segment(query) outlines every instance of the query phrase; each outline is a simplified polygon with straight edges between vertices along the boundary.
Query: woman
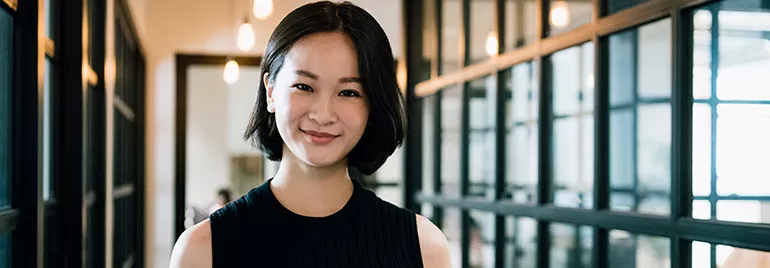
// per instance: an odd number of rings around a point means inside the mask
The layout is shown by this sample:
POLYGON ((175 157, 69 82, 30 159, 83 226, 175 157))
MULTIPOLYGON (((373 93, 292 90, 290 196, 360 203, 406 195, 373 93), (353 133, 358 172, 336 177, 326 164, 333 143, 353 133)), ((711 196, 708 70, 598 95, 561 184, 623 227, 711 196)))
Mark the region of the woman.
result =
POLYGON ((271 160, 280 161, 280 166, 274 177, 211 215, 209 219, 185 231, 175 244, 170 267, 409 267, 446 268, 450 266, 447 241, 441 231, 426 218, 383 201, 348 176, 348 166, 366 174, 374 173, 400 144, 405 133, 405 115, 401 93, 398 89, 392 52, 384 31, 371 15, 350 3, 317 2, 303 6, 291 12, 279 23, 269 40, 262 63, 262 78, 253 115, 245 136, 253 141, 271 160))

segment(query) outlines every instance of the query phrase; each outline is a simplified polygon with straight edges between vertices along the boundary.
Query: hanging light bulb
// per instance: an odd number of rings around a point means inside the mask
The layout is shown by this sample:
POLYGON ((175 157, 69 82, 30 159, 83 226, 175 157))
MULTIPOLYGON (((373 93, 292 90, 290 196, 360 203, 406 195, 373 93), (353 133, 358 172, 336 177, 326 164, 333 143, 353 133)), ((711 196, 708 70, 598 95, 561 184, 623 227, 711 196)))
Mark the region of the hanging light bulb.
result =
POLYGON ((246 52, 250 51, 253 47, 255 43, 255 34, 253 26, 246 20, 239 28, 238 32, 237 41, 237 45, 240 50, 246 52))
POLYGON ((568 6, 565 1, 557 1, 552 3, 553 5, 550 11, 550 21, 551 25, 560 28, 566 27, 570 22, 570 18, 568 6))
POLYGON ((496 35, 495 32, 490 32, 488 35, 486 42, 486 51, 489 56, 494 56, 498 54, 498 40, 496 35))
POLYGON ((223 79, 226 83, 231 85, 238 81, 239 77, 239 64, 234 60, 229 60, 226 64, 224 69, 223 78, 223 79))
POLYGON ((260 20, 264 20, 272 14, 273 8, 273 1, 271 0, 254 0, 253 7, 253 13, 256 18, 260 20))

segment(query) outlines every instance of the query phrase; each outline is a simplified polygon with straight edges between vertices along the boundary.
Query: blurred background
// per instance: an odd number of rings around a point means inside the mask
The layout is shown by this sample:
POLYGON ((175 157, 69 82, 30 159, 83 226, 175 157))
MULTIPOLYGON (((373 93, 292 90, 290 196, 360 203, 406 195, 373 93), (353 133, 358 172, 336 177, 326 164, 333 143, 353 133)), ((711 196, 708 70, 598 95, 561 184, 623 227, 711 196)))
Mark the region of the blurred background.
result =
MULTIPOLYGON (((770 0, 359 0, 353 2, 370 12, 384 28, 392 47, 401 89, 406 96, 410 126, 405 142, 376 173, 366 177, 353 169, 349 172, 384 199, 427 216, 444 231, 449 241, 454 267, 638 267, 753 268, 770 267, 770 24, 770 0)), ((278 168, 242 137, 256 98, 262 53, 273 29, 288 12, 311 1, 287 0, 79 0, 4 0, 0 2, 0 267, 168 267, 172 247, 180 233, 272 176, 278 168)))

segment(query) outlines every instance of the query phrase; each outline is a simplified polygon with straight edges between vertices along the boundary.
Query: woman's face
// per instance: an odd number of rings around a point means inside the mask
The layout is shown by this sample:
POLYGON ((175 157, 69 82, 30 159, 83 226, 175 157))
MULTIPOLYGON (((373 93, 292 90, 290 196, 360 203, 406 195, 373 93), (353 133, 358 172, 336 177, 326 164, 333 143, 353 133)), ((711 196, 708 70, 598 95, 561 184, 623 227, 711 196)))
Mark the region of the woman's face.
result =
POLYGON ((349 38, 341 33, 317 33, 306 37, 296 42, 287 55, 281 68, 272 84, 268 83, 266 74, 263 78, 267 87, 268 110, 275 114, 277 128, 285 144, 282 157, 295 157, 312 166, 322 167, 339 163, 356 146, 366 127, 369 114, 369 108, 358 71, 356 50, 349 38))

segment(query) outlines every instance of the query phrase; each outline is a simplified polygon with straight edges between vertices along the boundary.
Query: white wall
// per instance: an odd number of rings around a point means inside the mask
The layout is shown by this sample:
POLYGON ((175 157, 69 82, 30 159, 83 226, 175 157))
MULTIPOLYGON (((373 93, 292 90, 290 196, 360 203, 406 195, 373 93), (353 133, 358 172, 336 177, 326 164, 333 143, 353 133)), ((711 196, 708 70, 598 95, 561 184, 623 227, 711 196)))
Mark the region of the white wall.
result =
MULTIPOLYGON (((261 55, 272 30, 282 17, 295 8, 312 0, 274 0, 274 14, 265 21, 253 20, 256 30, 256 45, 251 53, 239 53, 235 45, 235 34, 238 25, 250 9, 249 1, 161 0, 128 0, 147 58, 147 88, 146 103, 147 107, 146 172, 146 237, 145 254, 147 267, 168 267, 170 254, 173 246, 172 238, 174 221, 173 201, 174 183, 174 122, 175 96, 174 53, 233 54, 261 55)), ((363 0, 352 1, 370 12, 382 25, 389 37, 396 57, 401 54, 401 1, 363 0)))

